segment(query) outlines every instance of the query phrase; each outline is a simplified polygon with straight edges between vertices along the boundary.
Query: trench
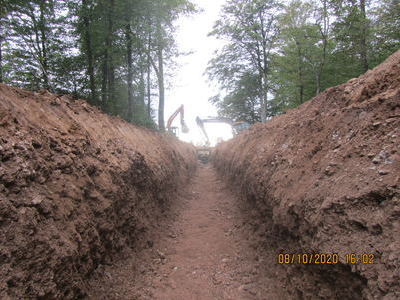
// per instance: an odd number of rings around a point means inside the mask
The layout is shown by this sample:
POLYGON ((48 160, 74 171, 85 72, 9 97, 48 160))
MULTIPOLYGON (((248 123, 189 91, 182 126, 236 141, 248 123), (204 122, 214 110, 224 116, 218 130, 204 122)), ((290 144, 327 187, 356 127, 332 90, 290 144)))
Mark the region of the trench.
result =
POLYGON ((35 93, 0 85, 0 299, 9 299, 338 299, 400 299, 399 272, 400 193, 399 174, 399 56, 399 52, 381 66, 343 85, 329 89, 299 107, 265 124, 258 124, 215 149, 208 164, 197 162, 195 147, 164 134, 138 127, 102 113, 85 102, 66 96, 35 93), (374 263, 343 262, 331 264, 279 263, 279 254, 319 254, 374 256, 374 263))
POLYGON ((191 181, 180 190, 160 228, 147 235, 148 243, 139 252, 125 253, 124 257, 112 264, 99 266, 90 282, 87 296, 91 299, 237 299, 363 299, 362 293, 366 286, 366 280, 352 273, 350 267, 342 264, 336 265, 292 265, 279 263, 278 255, 283 252, 295 249, 297 243, 288 232, 269 234, 267 227, 272 226, 266 215, 260 213, 252 203, 246 203, 218 172, 211 164, 200 163, 191 181))
POLYGON ((239 206, 238 199, 223 182, 210 164, 201 164, 191 181, 180 192, 171 211, 171 218, 167 220, 163 227, 152 240, 140 255, 130 255, 114 265, 103 267, 102 272, 91 281, 90 298, 95 299, 284 299, 288 294, 282 286, 278 277, 273 274, 277 271, 276 260, 271 256, 267 258, 260 254, 251 230, 247 225, 248 221, 239 206))

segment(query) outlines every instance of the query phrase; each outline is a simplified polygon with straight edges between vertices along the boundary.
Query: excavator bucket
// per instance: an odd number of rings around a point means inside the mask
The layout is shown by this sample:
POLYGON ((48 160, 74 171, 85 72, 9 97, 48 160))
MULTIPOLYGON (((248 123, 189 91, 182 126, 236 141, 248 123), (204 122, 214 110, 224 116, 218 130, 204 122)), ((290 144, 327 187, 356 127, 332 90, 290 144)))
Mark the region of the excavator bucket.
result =
POLYGON ((189 129, 186 123, 184 122, 182 122, 182 127, 181 125, 182 129, 183 134, 184 133, 188 133, 189 131, 189 129))

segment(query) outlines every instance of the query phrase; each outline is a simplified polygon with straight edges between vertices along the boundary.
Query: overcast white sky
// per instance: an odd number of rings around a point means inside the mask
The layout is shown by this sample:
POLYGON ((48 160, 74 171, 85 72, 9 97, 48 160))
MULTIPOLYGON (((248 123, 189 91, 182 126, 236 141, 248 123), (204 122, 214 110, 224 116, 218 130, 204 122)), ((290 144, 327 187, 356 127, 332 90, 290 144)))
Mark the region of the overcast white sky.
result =
MULTIPOLYGON (((167 121, 170 115, 183 103, 185 107, 185 118, 190 130, 189 134, 180 134, 181 139, 198 144, 204 139, 195 122, 196 116, 204 117, 217 115, 216 109, 207 101, 210 97, 216 95, 218 91, 215 86, 211 86, 211 84, 203 74, 207 66, 208 61, 212 58, 214 51, 222 46, 222 42, 207 36, 213 26, 219 15, 221 7, 226 0, 193 0, 203 11, 193 16, 181 18, 178 22, 177 41, 179 50, 184 52, 193 51, 193 55, 183 56, 178 59, 178 67, 170 89, 166 91, 165 120, 167 121)), ((229 125, 223 124, 206 124, 210 138, 215 142, 219 136, 225 140, 231 136, 231 130, 229 125)), ((179 116, 174 121, 173 126, 179 126, 179 116)))

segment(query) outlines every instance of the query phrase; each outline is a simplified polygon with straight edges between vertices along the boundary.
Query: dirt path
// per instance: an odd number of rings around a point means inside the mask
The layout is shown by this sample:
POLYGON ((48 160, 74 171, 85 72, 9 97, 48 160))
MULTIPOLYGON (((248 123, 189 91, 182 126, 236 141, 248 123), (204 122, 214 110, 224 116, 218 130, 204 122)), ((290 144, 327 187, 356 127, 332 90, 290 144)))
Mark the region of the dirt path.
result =
POLYGON ((266 262, 264 258, 257 255, 251 234, 235 202, 235 198, 218 178, 211 166, 200 166, 196 176, 178 201, 182 205, 177 209, 175 221, 167 225, 154 244, 149 243, 149 249, 143 250, 143 259, 139 262, 129 258, 121 261, 115 265, 104 268, 92 288, 92 298, 115 299, 283 299, 281 284, 268 265, 276 265, 275 261, 266 262), (139 269, 134 268, 139 265, 139 269))

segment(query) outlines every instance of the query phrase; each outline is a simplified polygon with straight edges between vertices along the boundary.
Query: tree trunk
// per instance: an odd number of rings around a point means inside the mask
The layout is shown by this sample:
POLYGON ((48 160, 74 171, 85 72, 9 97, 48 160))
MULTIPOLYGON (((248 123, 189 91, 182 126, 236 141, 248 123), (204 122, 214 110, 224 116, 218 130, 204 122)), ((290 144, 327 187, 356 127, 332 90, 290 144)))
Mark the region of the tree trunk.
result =
POLYGON ((164 79, 163 62, 163 51, 160 45, 158 51, 157 49, 158 63, 158 78, 159 98, 158 119, 159 130, 163 132, 165 131, 164 113, 165 97, 164 79))
POLYGON ((98 100, 97 100, 95 80, 94 67, 94 62, 92 44, 92 37, 90 29, 90 25, 91 21, 89 17, 89 10, 87 6, 87 0, 82 0, 83 16, 83 20, 85 29, 84 30, 84 39, 86 51, 87 67, 88 76, 89 76, 91 96, 91 101, 94 105, 98 105, 98 100))
POLYGON ((3 12, 1 8, 0 11, 0 83, 4 82, 3 81, 3 61, 2 52, 3 36, 2 34, 3 30, 2 25, 3 27, 3 12))
POLYGON ((102 68, 102 78, 101 97, 101 106, 103 110, 106 110, 108 101, 107 88, 107 83, 108 73, 107 75, 108 69, 108 51, 105 47, 104 52, 102 68))
POLYGON ((360 52, 361 59, 364 72, 368 72, 369 66, 367 54, 367 41, 366 43, 367 28, 366 7, 365 0, 360 0, 360 7, 362 18, 361 31, 360 52))
POLYGON ((263 97, 261 105, 261 122, 264 123, 267 121, 267 115, 266 117, 267 110, 268 94, 268 92, 266 91, 263 92, 263 97))
POLYGON ((328 37, 329 32, 328 29, 329 23, 327 7, 327 0, 323 0, 323 28, 320 32, 322 36, 323 41, 322 60, 319 65, 317 69, 316 78, 316 95, 318 95, 321 91, 321 79, 325 64, 326 60, 328 37))
POLYGON ((111 112, 111 105, 113 100, 114 79, 112 62, 111 51, 112 43, 113 19, 114 0, 110 0, 107 8, 105 12, 106 16, 106 21, 107 29, 105 37, 105 44, 103 57, 102 74, 102 106, 105 111, 111 112))
POLYGON ((316 94, 317 96, 320 92, 321 88, 321 69, 319 69, 318 71, 317 69, 316 80, 316 94))
POLYGON ((125 29, 126 43, 126 47, 127 53, 126 51, 127 59, 127 67, 128 71, 127 73, 128 95, 128 118, 126 118, 130 121, 133 121, 134 115, 134 108, 133 87, 133 71, 132 50, 132 39, 131 26, 129 21, 126 25, 125 29))
POLYGON ((146 60, 143 58, 142 57, 142 62, 140 66, 140 76, 139 93, 139 97, 140 113, 144 115, 141 116, 144 117, 145 109, 145 100, 146 94, 145 75, 145 71, 143 62, 146 60))
POLYGON ((115 0, 110 0, 109 12, 108 17, 108 26, 106 42, 106 47, 108 50, 108 69, 107 74, 108 76, 107 80, 108 88, 108 104, 110 109, 113 109, 115 105, 115 80, 114 67, 113 56, 111 55, 111 51, 113 43, 113 22, 114 12, 115 0))
POLYGON ((0 37, 0 83, 3 83, 3 66, 2 68, 3 64, 2 51, 2 47, 3 39, 1 35, 0 37))
POLYGON ((157 55, 158 62, 158 66, 155 70, 157 74, 158 82, 159 95, 158 118, 158 126, 160 131, 164 132, 165 130, 164 114, 165 98, 164 75, 163 49, 162 30, 161 24, 159 20, 157 22, 157 34, 158 44, 156 53, 157 55))
POLYGON ((147 65, 147 114, 150 119, 151 117, 151 73, 150 62, 148 62, 147 65))
POLYGON ((304 101, 304 92, 303 73, 303 66, 301 49, 300 44, 297 40, 296 42, 298 58, 298 71, 299 89, 299 95, 300 103, 301 105, 304 101))
POLYGON ((47 42, 45 14, 45 9, 46 1, 40 1, 40 24, 41 44, 42 51, 41 56, 41 61, 43 76, 44 89, 48 89, 50 88, 49 84, 48 69, 48 59, 47 46, 47 42))
POLYGON ((149 118, 150 120, 151 118, 151 65, 150 58, 151 36, 150 32, 148 36, 147 63, 147 114, 149 118))
POLYGON ((267 77, 265 73, 263 70, 259 70, 260 74, 260 84, 262 93, 261 98, 261 122, 264 123, 266 122, 267 102, 267 94, 268 92, 266 87, 266 83, 267 77))
MULTIPOLYGON (((3 83, 4 80, 3 75, 3 54, 2 50, 3 42, 5 39, 3 36, 3 31, 5 34, 5 31, 3 27, 3 12, 0 8, 0 83, 3 83)), ((4 10, 4 16, 6 16, 6 12, 4 10)))

